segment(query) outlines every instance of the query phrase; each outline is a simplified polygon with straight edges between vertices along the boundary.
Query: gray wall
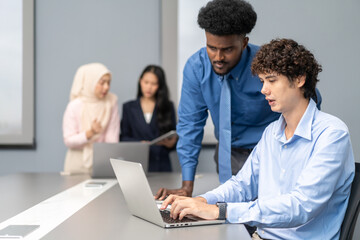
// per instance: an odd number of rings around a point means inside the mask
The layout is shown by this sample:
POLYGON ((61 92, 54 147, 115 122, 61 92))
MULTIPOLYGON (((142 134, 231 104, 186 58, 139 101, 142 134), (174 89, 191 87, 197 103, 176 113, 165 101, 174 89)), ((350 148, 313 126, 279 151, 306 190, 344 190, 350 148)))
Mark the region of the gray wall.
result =
POLYGON ((35 87, 36 142, 38 147, 34 150, 12 150, 0 149, 0 174, 19 172, 54 172, 62 170, 66 150, 62 138, 62 119, 64 111, 68 102, 71 85, 77 67, 83 64, 96 61, 104 63, 113 73, 113 78, 111 90, 119 96, 119 105, 128 100, 135 98, 138 76, 147 63, 161 64, 160 47, 160 0, 117 1, 113 0, 81 0, 71 1, 49 0, 37 0, 35 8, 35 64, 36 68, 35 87))
MULTIPOLYGON (((61 125, 63 113, 67 103, 73 76, 79 65, 94 61, 104 62, 113 72, 112 90, 119 96, 119 104, 135 96, 137 76, 147 63, 161 63, 161 0, 114 1, 78 0, 74 1, 36 0, 35 60, 36 66, 36 98, 35 102, 37 150, 8 150, 0 149, 0 174, 22 171, 61 171, 66 149, 62 141, 61 125)), ((355 73, 360 53, 360 32, 356 30, 360 24, 360 15, 356 13, 360 6, 360 2, 355 0, 340 1, 334 0, 310 1, 312 0, 297 1, 279 0, 269 1, 253 0, 252 3, 258 14, 258 23, 250 37, 251 42, 261 44, 275 37, 291 37, 304 44, 313 51, 324 68, 319 85, 323 98, 323 110, 340 117, 348 125, 351 132, 355 157, 358 158, 360 151, 360 113, 356 99, 356 91, 359 87, 359 79, 355 73)), ((174 79, 169 79, 170 88, 177 84, 174 79)))
MULTIPOLYGON (((63 143, 61 127, 63 114, 66 106, 73 77, 78 66, 85 63, 96 61, 104 62, 113 72, 112 90, 119 96, 119 104, 134 97, 137 78, 144 65, 151 63, 161 63, 161 7, 160 0, 147 0, 125 1, 105 0, 101 1, 91 0, 62 1, 57 0, 36 0, 36 47, 35 51, 36 75, 36 150, 8 150, 0 149, 0 174, 19 172, 45 172, 62 170, 66 149, 63 143)), ((357 29, 360 25, 360 2, 355 0, 341 1, 337 0, 301 1, 277 0, 270 1, 262 0, 251 1, 258 14, 258 24, 250 36, 251 42, 261 44, 275 37, 291 37, 302 43, 312 50, 324 69, 320 76, 321 80, 319 87, 323 96, 323 110, 339 117, 348 125, 351 133, 355 156, 358 162, 360 151, 360 112, 357 103, 357 91, 360 87, 359 78, 356 72, 360 54, 360 33, 357 29)), ((213 170, 212 149, 207 149, 201 153, 199 168, 209 171, 213 170)), ((354 239, 359 238, 360 232, 358 226, 354 239)), ((174 83, 171 79, 169 83, 172 90, 174 83)))
MULTIPOLYGON (((249 35, 250 43, 261 45, 268 42, 274 38, 292 38, 304 45, 313 52, 316 58, 323 67, 323 72, 319 74, 320 81, 318 85, 323 97, 322 110, 338 117, 344 121, 349 128, 356 160, 359 161, 360 151, 360 112, 357 103, 357 91, 360 85, 359 78, 355 73, 360 62, 358 58, 360 54, 360 33, 358 29, 360 25, 360 16, 357 12, 360 8, 360 2, 356 0, 341 1, 337 0, 304 0, 300 1, 278 0, 267 1, 263 0, 250 0, 258 16, 255 28, 249 35)), ((179 84, 181 87, 182 77, 182 67, 181 63, 183 58, 187 59, 195 50, 187 51, 205 45, 204 32, 196 24, 197 12, 195 10, 206 4, 209 0, 181 0, 181 5, 189 9, 185 15, 179 14, 180 20, 190 26, 184 31, 184 36, 178 38, 180 46, 187 45, 178 53, 179 61, 174 63, 180 65, 179 84)), ((206 126, 205 135, 213 132, 213 128, 206 126)), ((180 33, 182 28, 179 23, 180 33)))
MULTIPOLYGON (((355 73, 360 62, 358 58, 360 54, 360 33, 357 29, 360 25, 360 16, 357 12, 360 8, 360 2, 356 0, 341 1, 337 0, 306 0, 300 1, 278 0, 267 1, 261 0, 252 0, 251 2, 258 16, 257 24, 249 36, 251 43, 259 45, 269 42, 272 38, 292 38, 304 45, 313 52, 316 58, 323 67, 323 72, 319 74, 320 81, 318 85, 323 98, 322 110, 338 117, 344 121, 349 128, 356 162, 360 162, 360 116, 360 112, 357 103, 357 91, 360 85, 359 78, 355 73)), ((205 46, 204 31, 197 27, 196 19, 197 15, 197 9, 206 4, 209 0, 182 0, 182 4, 190 9, 183 19, 190 26, 191 34, 187 33, 185 37, 177 38, 188 44, 185 51, 196 46, 205 46), (186 36, 190 34, 190 39, 186 36)), ((180 60, 171 64, 178 65, 185 53, 181 52, 177 54, 180 60)), ((179 86, 181 86, 181 74, 179 74, 179 86)), ((200 158, 200 161, 209 161, 206 159, 200 158)), ((182 72, 182 65, 178 71, 182 72)), ((212 128, 207 128, 212 132, 212 128)), ((187 54, 190 56, 192 52, 187 54)))
MULTIPOLYGON (((79 65, 94 61, 100 61, 107 65, 113 72, 112 90, 118 95, 120 104, 135 96, 137 76, 147 63, 160 63, 165 60, 164 66, 170 76, 176 76, 177 53, 171 52, 170 56, 166 55, 171 47, 175 48, 176 44, 173 31, 176 27, 176 20, 169 21, 161 18, 161 12, 172 12, 171 16, 176 17, 176 1, 156 0, 116 1, 111 0, 101 1, 92 0, 56 1, 36 0, 35 60, 36 66, 36 134, 37 150, 8 150, 0 149, 0 174, 29 171, 60 171, 63 165, 63 161, 66 150, 62 140, 61 126, 63 113, 67 103, 73 76, 79 65), (166 30, 161 34, 161 25, 166 30)), ((252 3, 258 14, 258 22, 250 37, 251 42, 261 44, 275 37, 291 37, 304 44, 315 53, 315 55, 324 68, 319 85, 323 98, 323 110, 340 117, 350 128, 356 160, 360 153, 360 112, 356 103, 356 91, 360 85, 354 71, 359 63, 357 58, 360 54, 360 33, 356 30, 360 24, 360 16, 356 13, 360 6, 360 2, 353 0, 342 1, 332 0, 311 1, 311 0, 298 1, 279 0, 269 1, 253 0, 252 3)), ((207 163, 212 155, 213 149, 206 149, 200 158, 200 166, 203 171, 213 170, 213 165, 207 163)), ((172 77, 168 79, 173 98, 176 102, 177 80, 172 77)))
POLYGON ((352 143, 356 161, 360 162, 360 114, 357 97, 360 84, 359 77, 356 73, 360 62, 359 58, 360 54, 360 31, 358 30, 360 25, 360 15, 357 13, 360 8, 360 1, 354 0, 338 1, 340 0, 304 0, 300 1, 278 0, 269 1, 255 0, 250 1, 258 15, 258 21, 256 26, 250 36, 250 42, 257 44, 262 44, 268 42, 273 38, 280 37, 292 38, 297 41, 303 44, 314 53, 315 57, 323 67, 323 72, 319 74, 320 81, 318 85, 323 98, 322 110, 338 117, 346 123, 350 131, 352 143))

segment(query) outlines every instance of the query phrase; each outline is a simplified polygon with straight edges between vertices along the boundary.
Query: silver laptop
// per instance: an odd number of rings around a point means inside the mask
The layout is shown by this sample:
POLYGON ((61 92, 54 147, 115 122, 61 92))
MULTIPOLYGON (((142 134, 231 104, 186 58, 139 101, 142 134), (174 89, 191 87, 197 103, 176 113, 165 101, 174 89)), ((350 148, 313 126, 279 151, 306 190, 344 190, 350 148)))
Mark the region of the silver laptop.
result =
POLYGON ((136 216, 150 222, 165 228, 179 227, 200 225, 217 224, 224 223, 224 220, 206 220, 194 217, 190 218, 182 219, 182 221, 174 220, 169 217, 169 210, 160 211, 154 198, 150 187, 142 167, 140 163, 131 162, 117 159, 110 159, 111 163, 127 204, 128 208, 132 215, 136 216))
POLYGON ((110 158, 125 159, 129 161, 133 161, 141 163, 146 173, 148 170, 149 146, 147 143, 135 142, 119 142, 117 143, 94 143, 93 148, 93 165, 92 178, 115 178, 115 175, 110 163, 110 158))

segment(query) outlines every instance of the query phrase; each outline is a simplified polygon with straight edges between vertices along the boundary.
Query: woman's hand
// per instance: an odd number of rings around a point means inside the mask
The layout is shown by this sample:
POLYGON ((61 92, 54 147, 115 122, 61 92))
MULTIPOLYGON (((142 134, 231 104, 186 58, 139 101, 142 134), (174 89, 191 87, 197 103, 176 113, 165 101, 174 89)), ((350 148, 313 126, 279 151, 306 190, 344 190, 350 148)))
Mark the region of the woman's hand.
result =
POLYGON ((96 118, 92 123, 91 128, 90 130, 86 131, 86 135, 87 139, 91 139, 93 136, 101 132, 102 132, 102 127, 99 121, 98 122, 96 118))
POLYGON ((170 137, 163 140, 157 143, 156 145, 160 145, 164 146, 168 148, 170 148, 174 147, 175 143, 176 145, 177 140, 177 136, 172 136, 174 137, 170 137))

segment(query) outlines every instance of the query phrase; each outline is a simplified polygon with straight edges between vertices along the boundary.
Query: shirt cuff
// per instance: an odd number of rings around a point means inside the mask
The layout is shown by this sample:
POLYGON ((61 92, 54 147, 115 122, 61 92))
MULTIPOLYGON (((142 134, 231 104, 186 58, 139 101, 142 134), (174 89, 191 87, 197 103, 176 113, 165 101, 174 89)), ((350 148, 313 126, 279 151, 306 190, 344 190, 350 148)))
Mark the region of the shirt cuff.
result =
POLYGON ((182 180, 185 181, 194 181, 195 172, 195 168, 182 168, 182 180))
POLYGON ((205 198, 208 204, 215 204, 219 201, 218 200, 215 194, 210 193, 212 192, 208 192, 199 196, 205 198))

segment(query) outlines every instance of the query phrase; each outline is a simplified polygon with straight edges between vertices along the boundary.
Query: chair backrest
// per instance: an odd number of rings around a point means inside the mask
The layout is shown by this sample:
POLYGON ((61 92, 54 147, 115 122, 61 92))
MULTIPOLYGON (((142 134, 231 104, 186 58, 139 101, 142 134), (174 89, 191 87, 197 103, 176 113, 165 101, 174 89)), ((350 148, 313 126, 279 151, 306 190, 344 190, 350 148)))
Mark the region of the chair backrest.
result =
POLYGON ((342 225, 341 230, 340 236, 340 240, 350 240, 352 239, 357 220, 360 209, 360 163, 355 163, 355 169, 356 167, 354 179, 352 185, 351 192, 347 209, 342 225))

